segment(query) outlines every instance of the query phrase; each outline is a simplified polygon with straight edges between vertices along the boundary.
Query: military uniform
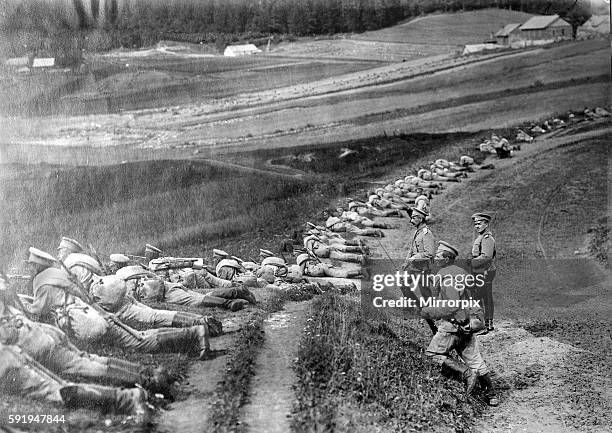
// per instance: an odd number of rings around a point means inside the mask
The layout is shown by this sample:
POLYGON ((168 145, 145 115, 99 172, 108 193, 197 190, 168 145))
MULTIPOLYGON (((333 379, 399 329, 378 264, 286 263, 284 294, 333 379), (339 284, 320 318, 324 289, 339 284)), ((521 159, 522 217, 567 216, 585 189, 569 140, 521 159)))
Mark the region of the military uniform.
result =
POLYGON ((346 278, 355 278, 363 276, 363 270, 348 270, 334 267, 326 263, 318 262, 313 261, 308 254, 301 254, 296 258, 297 264, 301 267, 301 271, 304 276, 319 277, 346 278))
POLYGON ((78 377, 108 381, 114 384, 132 386, 136 384, 140 384, 155 391, 167 388, 168 383, 159 383, 160 376, 155 377, 155 372, 138 364, 114 358, 100 356, 79 350, 59 328, 47 324, 29 321, 17 308, 5 307, 0 322, 0 334, 5 343, 14 344, 46 368, 61 376, 78 377))
POLYGON ((365 264, 365 257, 361 254, 357 254, 338 251, 335 247, 322 243, 320 239, 314 235, 304 238, 304 246, 318 257, 323 258, 329 258, 335 260, 357 263, 363 265, 365 264))
MULTIPOLYGON (((471 393, 477 381, 481 382, 481 387, 488 399, 489 404, 495 406, 498 402, 495 396, 491 379, 488 368, 480 352, 474 332, 478 331, 484 327, 482 309, 476 306, 461 307, 447 304, 439 305, 423 306, 419 311, 421 316, 429 320, 437 320, 437 331, 426 349, 426 354, 439 364, 443 370, 458 376, 465 382, 466 395, 471 393), (451 358, 451 353, 454 349, 461 358, 465 364, 460 364, 451 358)), ((458 287, 457 282, 466 281, 467 274, 464 269, 452 263, 458 255, 457 249, 448 243, 440 241, 436 259, 451 256, 451 261, 438 270, 436 275, 440 275, 439 284, 432 288, 432 292, 438 300, 468 300, 468 291, 463 287, 458 287)))
POLYGON ((78 384, 65 381, 56 376, 33 359, 17 346, 0 343, 0 385, 7 391, 16 395, 57 403, 62 403, 69 407, 78 407, 97 408, 103 410, 111 409, 116 412, 131 413, 140 419, 146 412, 146 394, 142 389, 136 388, 129 389, 115 388, 100 385, 78 384))
MULTIPOLYGON (((484 284, 476 290, 476 297, 482 301, 485 313, 485 319, 488 329, 491 329, 494 315, 493 288, 493 281, 496 275, 496 268, 495 264, 496 248, 495 240, 488 228, 483 233, 479 233, 474 242, 472 248, 472 272, 476 275, 484 275, 484 284)), ((482 219, 488 222, 491 220, 490 215, 479 213, 472 216, 473 220, 482 219)))
POLYGON ((64 270, 48 267, 54 263, 54 258, 48 254, 34 248, 30 248, 29 262, 37 266, 38 271, 33 280, 34 302, 24 305, 30 314, 37 315, 52 320, 72 338, 89 343, 104 341, 108 343, 149 353, 170 351, 189 352, 200 349, 200 357, 206 356, 209 349, 208 327, 203 325, 180 329, 172 328, 164 328, 136 331, 126 326, 123 327, 111 320, 107 321, 102 313, 75 296, 71 294, 78 290, 69 279, 68 275, 64 270))
POLYGON ((346 232, 351 233, 362 236, 376 236, 381 237, 385 235, 379 230, 371 228, 364 228, 362 229, 337 217, 330 216, 326 221, 325 225, 327 229, 333 232, 346 232))

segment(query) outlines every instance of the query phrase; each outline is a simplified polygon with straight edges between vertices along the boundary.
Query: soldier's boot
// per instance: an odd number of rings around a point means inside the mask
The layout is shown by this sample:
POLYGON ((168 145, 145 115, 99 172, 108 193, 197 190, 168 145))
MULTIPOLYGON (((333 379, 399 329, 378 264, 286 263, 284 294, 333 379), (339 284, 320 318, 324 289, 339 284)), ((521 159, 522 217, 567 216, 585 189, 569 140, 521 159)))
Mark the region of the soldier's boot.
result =
POLYGON ((360 270, 350 270, 346 272, 347 277, 345 278, 362 278, 367 279, 369 278, 369 274, 367 270, 367 269, 364 268, 360 270))
POLYGON ((487 331, 489 332, 494 331, 493 320, 491 319, 489 319, 485 321, 485 326, 487 331))
POLYGON ((360 239, 358 240, 359 244, 359 247, 361 251, 361 252, 364 256, 369 254, 369 247, 360 239))
POLYGON ((212 353, 210 347, 209 334, 209 330, 207 325, 202 325, 195 327, 195 329, 199 344, 199 349, 200 349, 198 357, 199 360, 204 360, 212 358, 212 353))
POLYGON ((107 378, 114 383, 119 383, 123 385, 132 386, 136 384, 140 384, 148 390, 154 393, 160 393, 167 395, 171 395, 171 385, 176 380, 172 379, 166 369, 162 367, 158 367, 154 369, 149 367, 143 368, 138 364, 123 362, 118 362, 114 359, 109 359, 108 363, 107 378))
POLYGON ((240 299, 248 301, 249 303, 256 304, 256 299, 252 292, 246 287, 244 286, 238 286, 240 287, 233 288, 232 291, 232 299, 240 299))
POLYGON ((175 315, 172 321, 171 327, 188 327, 200 325, 205 325, 206 323, 205 317, 191 313, 183 312, 178 311, 175 315))
POLYGON ((85 385, 76 384, 64 386, 60 390, 60 394, 67 407, 97 409, 107 412, 112 411, 118 413, 126 413, 134 416, 136 422, 142 423, 147 422, 150 418, 150 411, 146 401, 147 395, 143 389, 139 388, 117 388, 95 385, 85 385))
POLYGON ((229 300, 225 300, 225 302, 224 307, 229 309, 234 312, 242 309, 249 305, 249 301, 242 299, 233 299, 229 300))
POLYGON ((478 375, 476 371, 449 358, 447 358, 442 365, 443 371, 445 370, 453 375, 463 381, 464 385, 465 393, 466 397, 470 395, 474 389, 475 386, 478 379, 478 375))
POLYGON ((482 390, 485 395, 490 406, 499 406, 499 401, 495 394, 495 392, 491 378, 490 373, 486 373, 486 374, 479 376, 479 380, 482 390))

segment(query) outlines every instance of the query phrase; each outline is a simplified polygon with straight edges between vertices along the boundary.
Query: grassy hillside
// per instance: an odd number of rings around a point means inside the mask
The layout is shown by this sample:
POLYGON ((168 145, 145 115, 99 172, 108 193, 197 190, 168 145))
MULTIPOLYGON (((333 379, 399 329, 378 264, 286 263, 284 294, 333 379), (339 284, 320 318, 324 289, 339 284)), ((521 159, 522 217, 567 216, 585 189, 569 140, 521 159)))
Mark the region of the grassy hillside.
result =
POLYGON ((414 19, 406 23, 397 25, 392 27, 355 36, 356 39, 363 39, 387 42, 399 42, 415 44, 438 45, 447 45, 454 46, 482 42, 507 24, 512 23, 523 23, 533 15, 525 12, 497 9, 486 9, 476 11, 436 14, 414 19))

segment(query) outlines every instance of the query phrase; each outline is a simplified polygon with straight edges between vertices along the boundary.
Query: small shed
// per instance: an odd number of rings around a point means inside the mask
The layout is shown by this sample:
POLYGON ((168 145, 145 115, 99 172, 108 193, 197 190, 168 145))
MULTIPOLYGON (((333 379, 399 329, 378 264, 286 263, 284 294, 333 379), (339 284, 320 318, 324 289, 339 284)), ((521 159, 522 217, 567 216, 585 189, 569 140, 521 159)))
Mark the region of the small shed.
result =
POLYGON ((11 58, 8 59, 4 62, 6 66, 21 67, 25 67, 29 66, 29 58, 26 56, 23 57, 11 58))
POLYGON ((506 47, 491 43, 483 43, 481 44, 469 44, 464 46, 462 53, 462 55, 468 55, 478 53, 487 50, 491 50, 503 48, 507 48, 506 47))
POLYGON ((555 15, 545 15, 535 16, 526 21, 520 28, 521 39, 528 43, 535 44, 552 42, 564 40, 572 39, 572 25, 555 15))
POLYGON ((53 67, 55 66, 55 58, 34 58, 32 65, 32 68, 36 68, 53 67))
POLYGON ((585 39, 605 36, 610 34, 610 15, 594 15, 581 26, 577 30, 577 39, 585 39))
POLYGON ((519 29, 521 25, 520 23, 512 23, 505 26, 495 34, 495 39, 499 45, 507 46, 511 46, 515 42, 520 39, 521 33, 519 29))
POLYGON ((235 57, 239 56, 250 55, 261 52, 262 51, 252 44, 245 44, 243 45, 231 45, 226 47, 224 51, 224 56, 235 57))

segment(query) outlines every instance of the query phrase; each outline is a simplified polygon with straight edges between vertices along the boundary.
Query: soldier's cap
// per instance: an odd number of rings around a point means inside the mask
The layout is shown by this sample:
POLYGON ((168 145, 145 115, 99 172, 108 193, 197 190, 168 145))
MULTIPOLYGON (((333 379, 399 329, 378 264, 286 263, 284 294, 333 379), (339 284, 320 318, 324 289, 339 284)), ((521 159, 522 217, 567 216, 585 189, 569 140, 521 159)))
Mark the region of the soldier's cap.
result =
POLYGON ((423 168, 422 168, 418 170, 418 175, 420 178, 421 174, 428 172, 427 171, 429 170, 427 170, 423 168))
POLYGON ((111 262, 119 264, 125 264, 129 263, 130 259, 126 255, 119 253, 114 253, 109 255, 109 258, 111 262))
POLYGON ((244 260, 236 256, 231 256, 231 260, 232 259, 236 261, 241 264, 245 261, 244 260))
POLYGON ((277 257, 266 257, 261 263, 262 266, 268 265, 277 266, 286 266, 286 265, 285 261, 281 258, 277 257))
POLYGON ((429 198, 425 195, 420 195, 415 199, 415 203, 416 203, 422 200, 427 201, 425 202, 429 203, 429 198))
POLYGON ((437 252, 445 251, 449 252, 455 256, 456 258, 459 254, 459 252, 457 248, 450 244, 444 241, 439 241, 439 246, 438 244, 437 252))
POLYGON ((304 263, 309 260, 310 260, 310 256, 307 254, 301 254, 296 257, 296 263, 301 266, 304 263))
POLYGON ((62 249, 66 249, 71 252, 76 253, 80 253, 84 251, 84 249, 82 245, 77 241, 71 238, 66 237, 62 237, 59 245, 57 250, 62 249))
POLYGON ((275 256, 274 255, 274 253, 269 250, 265 249, 260 249, 260 257, 264 258, 269 257, 275 256))
POLYGON ((471 217, 475 222, 477 221, 481 221, 483 220, 487 222, 490 222, 492 218, 492 216, 486 213, 476 213, 471 216, 471 217))
POLYGON ((32 264, 36 264, 47 267, 52 267, 56 264, 56 259, 52 255, 34 247, 29 247, 29 254, 27 262, 32 264))
POLYGON ((405 183, 405 180, 403 179, 399 179, 394 182, 394 185, 398 187, 405 183))
POLYGON ((378 196, 379 193, 383 193, 385 192, 384 188, 377 188, 376 187, 375 192, 378 196))
POLYGON ((424 218, 430 215, 429 214, 429 213, 423 210, 419 209, 415 207, 412 207, 411 210, 411 214, 414 215, 415 213, 423 217, 424 218))
POLYGON ((162 250, 152 245, 147 243, 145 246, 145 252, 151 252, 159 254, 163 254, 162 250))
POLYGON ((317 235, 321 233, 322 232, 318 229, 314 228, 307 231, 308 236, 309 235, 317 234, 315 235, 317 235))
POLYGON ((379 196, 375 194, 371 195, 370 195, 368 199, 369 202, 373 202, 375 200, 379 199, 379 196))
POLYGON ((224 258, 228 258, 230 257, 229 253, 219 249, 213 249, 213 257, 224 258))

